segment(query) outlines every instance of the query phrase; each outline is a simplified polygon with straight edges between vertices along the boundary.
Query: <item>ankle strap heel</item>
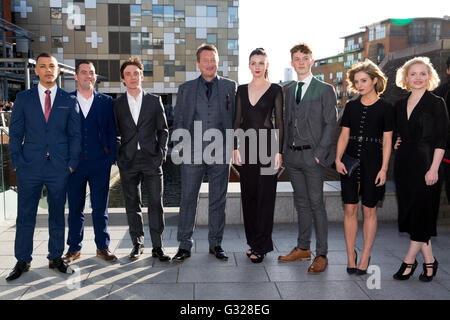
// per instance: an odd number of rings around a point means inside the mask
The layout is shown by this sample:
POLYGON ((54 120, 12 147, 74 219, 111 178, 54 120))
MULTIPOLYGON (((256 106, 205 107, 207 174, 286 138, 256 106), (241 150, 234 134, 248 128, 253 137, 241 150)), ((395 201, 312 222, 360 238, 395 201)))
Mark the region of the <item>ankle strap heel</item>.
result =
POLYGON ((404 262, 402 262, 402 264, 396 274, 392 275, 395 280, 408 280, 413 274, 418 264, 416 260, 415 260, 414 264, 408 264, 404 262), (412 270, 407 274, 405 276, 404 273, 408 268, 412 270))
POLYGON ((437 272, 438 266, 438 262, 436 258, 435 261, 432 263, 423 263, 423 271, 421 275, 419 276, 419 280, 423 281, 424 282, 429 282, 433 279, 437 272), (426 275, 428 274, 427 269, 432 269, 433 271, 432 275, 430 276, 426 275))

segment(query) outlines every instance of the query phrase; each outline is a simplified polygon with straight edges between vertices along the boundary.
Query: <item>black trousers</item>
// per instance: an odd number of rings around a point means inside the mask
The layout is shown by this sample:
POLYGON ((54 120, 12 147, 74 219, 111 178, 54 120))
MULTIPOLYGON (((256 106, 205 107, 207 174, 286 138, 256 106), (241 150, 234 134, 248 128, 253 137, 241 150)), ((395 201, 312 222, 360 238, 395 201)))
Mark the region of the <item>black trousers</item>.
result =
POLYGON ((141 201, 138 187, 140 183, 144 183, 148 192, 148 213, 150 234, 153 247, 162 247, 162 235, 164 228, 164 222, 162 198, 163 194, 163 186, 162 167, 153 168, 149 165, 150 161, 142 151, 138 151, 131 164, 125 167, 119 167, 120 176, 125 203, 127 217, 129 226, 129 232, 133 245, 140 244, 144 244, 144 234, 143 219, 141 209, 141 201))
POLYGON ((247 244, 255 251, 260 254, 264 254, 273 250, 272 234, 273 226, 277 179, 277 175, 261 175, 261 166, 256 164, 252 165, 242 165, 239 171, 240 175, 241 194, 245 232, 247 240, 247 244))

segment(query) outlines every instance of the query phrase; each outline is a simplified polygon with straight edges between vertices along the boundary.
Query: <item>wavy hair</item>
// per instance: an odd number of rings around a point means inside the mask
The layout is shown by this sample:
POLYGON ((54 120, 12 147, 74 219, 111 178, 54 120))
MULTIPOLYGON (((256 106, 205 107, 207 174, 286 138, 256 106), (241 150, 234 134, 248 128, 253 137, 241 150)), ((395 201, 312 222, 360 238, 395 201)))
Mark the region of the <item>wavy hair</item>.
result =
POLYGON ((355 74, 359 72, 363 72, 367 74, 373 81, 376 77, 378 79, 375 85, 375 91, 378 95, 384 92, 386 88, 387 78, 380 68, 376 64, 369 60, 365 60, 367 61, 357 63, 357 64, 353 65, 351 69, 347 73, 347 82, 350 87, 351 91, 358 93, 357 89, 354 82, 355 74))
POLYGON ((427 90, 431 91, 438 87, 440 80, 439 76, 433 66, 428 57, 422 57, 415 57, 409 60, 403 64, 403 66, 398 69, 396 73, 396 85, 401 88, 410 91, 410 88, 406 80, 408 72, 411 66, 415 64, 422 64, 426 66, 429 75, 427 83, 427 90))

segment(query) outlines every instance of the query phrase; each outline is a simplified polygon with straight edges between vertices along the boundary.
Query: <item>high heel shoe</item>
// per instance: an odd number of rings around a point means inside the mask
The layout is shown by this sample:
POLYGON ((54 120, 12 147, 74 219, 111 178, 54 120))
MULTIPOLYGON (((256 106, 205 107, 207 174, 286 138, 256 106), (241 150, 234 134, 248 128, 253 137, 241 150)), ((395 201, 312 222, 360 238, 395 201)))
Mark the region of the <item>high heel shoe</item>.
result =
POLYGON ((423 281, 424 282, 428 282, 432 281, 433 277, 436 275, 438 267, 438 262, 436 258, 435 258, 433 263, 423 263, 423 271, 421 275, 419 276, 419 280, 423 281), (427 273, 427 269, 431 269, 432 267, 433 271, 433 272, 431 276, 428 276, 427 273))
POLYGON ((358 275, 358 276, 367 274, 367 271, 370 264, 371 257, 369 256, 367 268, 364 270, 357 268, 356 269, 356 275, 358 275))
POLYGON ((253 250, 252 255, 256 256, 256 258, 252 258, 250 255, 250 258, 251 262, 256 263, 261 263, 263 261, 266 254, 264 253, 265 254, 260 254, 254 251, 253 250))
MULTIPOLYGON (((357 268, 356 267, 352 268, 347 267, 346 270, 348 274, 355 274, 357 272, 357 268)), ((355 255, 355 267, 357 263, 357 254, 356 250, 354 251, 355 255)))
POLYGON ((397 280, 406 280, 410 278, 413 274, 418 264, 416 260, 415 260, 414 264, 408 264, 404 262, 402 262, 402 264, 400 268, 397 272, 397 273, 393 275, 393 278, 397 280), (410 268, 411 270, 408 274, 404 275, 403 273, 405 272, 407 268, 410 268))

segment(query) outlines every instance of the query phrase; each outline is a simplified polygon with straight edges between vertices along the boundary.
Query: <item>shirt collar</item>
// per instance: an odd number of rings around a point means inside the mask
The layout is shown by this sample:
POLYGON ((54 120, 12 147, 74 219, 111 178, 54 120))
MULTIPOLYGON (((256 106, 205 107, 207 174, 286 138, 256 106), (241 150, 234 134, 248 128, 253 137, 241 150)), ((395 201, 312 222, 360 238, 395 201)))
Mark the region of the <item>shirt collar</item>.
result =
POLYGON ((304 84, 304 86, 309 86, 309 85, 312 80, 313 76, 311 73, 309 76, 301 81, 297 81, 297 83, 299 82, 303 82, 304 84))
POLYGON ((131 96, 128 92, 127 90, 127 97, 130 101, 131 98, 133 101, 135 101, 133 100, 138 101, 142 100, 143 93, 143 89, 141 88, 140 92, 136 98, 136 100, 132 95, 131 96))
POLYGON ((76 94, 77 92, 77 98, 79 97, 84 99, 84 100, 88 101, 94 98, 94 91, 92 94, 87 100, 84 96, 85 95, 82 95, 77 89, 76 94))
POLYGON ((55 94, 57 90, 57 86, 56 84, 52 87, 48 89, 45 87, 40 83, 38 85, 39 92, 43 93, 44 95, 46 90, 50 90, 51 91, 51 95, 54 95, 55 94))
MULTIPOLYGON (((200 79, 202 83, 206 86, 207 81, 202 77, 204 76, 200 76, 200 79)), ((218 80, 217 76, 213 78, 210 82, 211 83, 215 84, 218 80)))

